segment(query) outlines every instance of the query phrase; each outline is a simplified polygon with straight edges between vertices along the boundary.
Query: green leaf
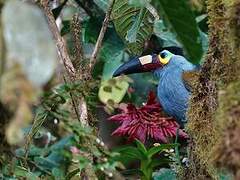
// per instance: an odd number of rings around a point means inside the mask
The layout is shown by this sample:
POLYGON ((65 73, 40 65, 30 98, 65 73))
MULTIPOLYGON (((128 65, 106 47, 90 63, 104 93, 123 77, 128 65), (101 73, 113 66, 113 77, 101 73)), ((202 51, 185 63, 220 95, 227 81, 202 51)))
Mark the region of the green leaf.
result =
POLYGON ((197 17, 196 18, 196 22, 199 23, 205 19, 206 17, 207 19, 207 14, 203 14, 197 17))
POLYGON ((127 44, 128 50, 131 54, 135 55, 139 55, 141 54, 144 47, 144 43, 149 39, 152 34, 153 28, 153 18, 151 14, 145 9, 137 8, 128 4, 128 0, 116 0, 113 7, 112 17, 116 30, 120 37, 124 40, 125 44, 127 44))
POLYGON ((217 173, 218 177, 219 180, 233 180, 234 179, 233 174, 225 170, 223 171, 221 171, 217 173))
POLYGON ((208 53, 207 52, 209 46, 209 42, 208 35, 200 30, 200 34, 202 41, 202 46, 204 53, 208 53))
POLYGON ((162 46, 165 47, 172 46, 176 46, 181 47, 181 43, 177 40, 177 38, 176 34, 172 32, 167 28, 166 27, 163 22, 163 20, 157 20, 159 21, 155 21, 154 26, 154 32, 156 36, 160 38, 162 42, 162 46))
POLYGON ((147 156, 147 150, 142 142, 136 139, 135 141, 137 146, 138 150, 144 154, 144 156, 148 157, 147 156))
POLYGON ((68 33, 70 32, 71 28, 71 24, 70 20, 66 20, 62 22, 63 28, 62 26, 61 32, 61 36, 63 36, 68 33))
POLYGON ((153 168, 152 169, 157 167, 165 165, 169 165, 169 163, 173 162, 169 159, 165 158, 155 158, 153 159, 152 160, 150 164, 149 163, 149 168, 153 168))
POLYGON ((148 2, 145 0, 129 0, 129 5, 132 5, 136 7, 140 7, 141 8, 146 6, 148 2))
POLYGON ((32 180, 37 180, 38 178, 36 175, 31 172, 30 172, 26 169, 23 167, 17 166, 14 171, 15 176, 20 177, 25 177, 26 178, 27 176, 27 179, 32 180))
POLYGON ((126 53, 124 53, 124 44, 117 34, 114 28, 109 28, 103 45, 103 48, 101 48, 100 57, 101 61, 105 62, 104 63, 104 65, 102 75, 102 80, 107 80, 111 79, 114 71, 121 65, 126 53))
POLYGON ((148 157, 151 157, 156 154, 165 149, 174 148, 179 144, 161 144, 163 145, 152 147, 152 148, 148 150, 148 155, 147 153, 148 157))
POLYGON ((137 175, 142 176, 145 174, 139 169, 128 169, 121 172, 121 173, 126 176, 129 175, 137 175))
POLYGON ((112 54, 111 59, 110 58, 106 59, 105 58, 105 62, 103 70, 102 78, 103 80, 107 80, 111 79, 114 72, 122 63, 122 58, 123 60, 124 52, 122 51, 117 52, 119 53, 112 54))
POLYGON ((61 169, 57 168, 53 168, 52 170, 52 174, 56 179, 60 179, 64 178, 64 173, 61 169))
POLYGON ((143 157, 139 150, 135 147, 129 146, 126 147, 123 147, 116 150, 115 151, 121 154, 121 157, 132 159, 138 160, 136 159, 142 159, 146 157, 143 157))
POLYGON ((108 7, 109 0, 93 0, 95 4, 97 4, 99 8, 103 10, 105 13, 107 11, 108 7))
MULTIPOLYGON (((38 156, 42 154, 42 149, 34 146, 32 144, 29 149, 28 157, 29 156, 38 156)), ((25 149, 21 148, 20 148, 15 151, 16 155, 20 157, 24 157, 25 153, 25 149)))
POLYGON ((135 21, 134 22, 132 26, 127 32, 126 38, 125 38, 129 43, 133 43, 137 41, 137 34, 140 28, 141 23, 144 13, 144 8, 141 8, 140 12, 137 16, 135 21))
POLYGON ((165 0, 155 0, 154 2, 154 6, 157 7, 162 16, 167 24, 171 29, 171 30, 177 34, 177 38, 181 43, 188 57, 188 60, 193 63, 196 64, 200 62, 203 52, 201 39, 197 23, 196 22, 194 15, 191 10, 189 6, 185 0, 177 0, 173 1, 165 0))

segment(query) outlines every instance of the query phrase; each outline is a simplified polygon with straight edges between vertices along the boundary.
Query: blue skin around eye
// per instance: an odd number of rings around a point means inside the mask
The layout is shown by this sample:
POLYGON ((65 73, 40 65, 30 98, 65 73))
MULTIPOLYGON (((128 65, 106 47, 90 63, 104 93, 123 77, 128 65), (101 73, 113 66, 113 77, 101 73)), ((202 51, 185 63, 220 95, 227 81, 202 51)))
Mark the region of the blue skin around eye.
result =
POLYGON ((158 89, 157 94, 158 92, 158 98, 163 108, 164 112, 165 112, 170 116, 174 117, 181 127, 183 127, 187 120, 186 117, 186 112, 188 107, 188 103, 190 95, 190 93, 186 87, 184 82, 183 81, 182 77, 182 73, 188 71, 193 71, 198 69, 198 67, 197 66, 192 64, 186 60, 183 56, 173 55, 168 64, 167 64, 162 68, 160 68, 154 71, 154 73, 159 79, 158 89))

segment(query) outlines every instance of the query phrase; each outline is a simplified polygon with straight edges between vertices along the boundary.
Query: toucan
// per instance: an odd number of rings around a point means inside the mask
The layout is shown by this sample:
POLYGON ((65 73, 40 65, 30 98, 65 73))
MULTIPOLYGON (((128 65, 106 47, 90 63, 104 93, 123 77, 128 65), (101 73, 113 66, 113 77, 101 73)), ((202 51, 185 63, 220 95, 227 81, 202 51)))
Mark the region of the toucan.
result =
POLYGON ((159 79, 159 81, 157 89, 157 93, 158 99, 165 113, 169 116, 174 117, 181 127, 184 127, 187 121, 186 114, 191 93, 191 88, 188 82, 184 79, 184 74, 190 72, 196 72, 200 70, 199 65, 195 65, 188 61, 185 57, 180 55, 176 55, 167 50, 162 50, 159 54, 155 54, 138 57, 134 58, 123 64, 113 73, 113 77, 135 73, 147 72, 152 71, 155 76, 159 79))

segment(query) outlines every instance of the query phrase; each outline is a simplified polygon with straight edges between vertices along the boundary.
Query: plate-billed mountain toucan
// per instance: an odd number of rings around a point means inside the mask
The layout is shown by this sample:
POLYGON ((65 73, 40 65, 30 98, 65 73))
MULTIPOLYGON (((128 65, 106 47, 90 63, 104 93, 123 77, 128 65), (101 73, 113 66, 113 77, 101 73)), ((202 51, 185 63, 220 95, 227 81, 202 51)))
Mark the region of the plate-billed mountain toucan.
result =
POLYGON ((186 115, 187 108, 190 95, 190 87, 183 77, 184 73, 189 72, 193 72, 198 70, 200 66, 192 64, 188 61, 182 56, 173 54, 167 50, 163 50, 158 54, 149 55, 136 58, 130 60, 122 65, 114 72, 113 77, 119 76, 123 74, 128 74, 145 72, 152 71, 159 79, 158 87, 157 91, 158 99, 163 109, 167 115, 174 117, 181 127, 184 127, 184 124, 187 122, 186 115))

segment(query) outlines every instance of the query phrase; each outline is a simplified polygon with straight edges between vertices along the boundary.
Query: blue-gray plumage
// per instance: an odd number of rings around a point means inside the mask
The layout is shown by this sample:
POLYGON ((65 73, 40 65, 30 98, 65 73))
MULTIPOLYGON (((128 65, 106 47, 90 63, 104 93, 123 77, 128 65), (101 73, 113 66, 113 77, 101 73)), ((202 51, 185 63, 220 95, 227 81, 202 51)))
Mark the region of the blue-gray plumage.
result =
POLYGON ((190 92, 186 86, 186 84, 182 78, 183 72, 192 71, 196 70, 197 66, 194 65, 187 61, 183 56, 173 55, 167 64, 162 68, 157 69, 153 72, 159 79, 158 89, 157 94, 158 92, 158 98, 162 106, 164 111, 170 116, 174 117, 181 126, 183 126, 186 121, 186 114, 190 92))
POLYGON ((158 98, 163 109, 168 115, 174 117, 181 127, 184 127, 184 125, 187 121, 186 116, 186 112, 188 107, 188 103, 190 95, 190 89, 188 85, 183 78, 183 72, 189 72, 198 70, 199 66, 194 65, 185 59, 183 56, 175 55, 168 51, 164 50, 158 55, 151 55, 135 58, 126 63, 121 66, 115 71, 113 75, 114 77, 118 76, 122 74, 127 74, 143 72, 148 71, 153 71, 155 75, 159 78, 159 82, 157 91, 158 95, 158 98))

